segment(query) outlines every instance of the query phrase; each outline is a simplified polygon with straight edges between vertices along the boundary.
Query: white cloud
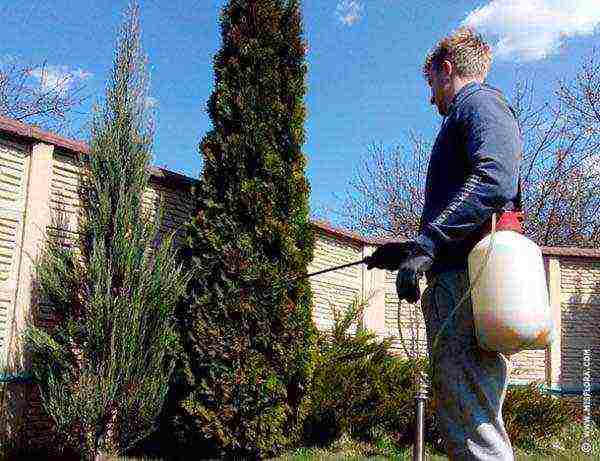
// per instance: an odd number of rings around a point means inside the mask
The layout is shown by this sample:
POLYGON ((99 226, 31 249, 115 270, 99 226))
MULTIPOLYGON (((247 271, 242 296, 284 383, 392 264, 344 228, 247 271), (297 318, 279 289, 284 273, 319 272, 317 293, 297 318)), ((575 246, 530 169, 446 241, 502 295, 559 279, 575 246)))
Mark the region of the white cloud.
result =
POLYGON ((156 98, 149 96, 145 98, 145 108, 153 108, 157 106, 158 106, 158 101, 156 98))
POLYGON ((357 22, 360 18, 361 13, 364 9, 364 5, 358 0, 339 0, 336 9, 336 14, 339 20, 346 25, 350 26, 357 22))
POLYGON ((8 65, 16 63, 18 61, 16 57, 13 55, 9 54, 5 54, 1 56, 0 57, 0 65, 4 65, 6 64, 8 65))
POLYGON ((32 69, 28 74, 38 80, 42 88, 46 90, 53 90, 59 92, 63 92, 70 88, 76 81, 82 81, 87 79, 93 75, 89 72, 79 69, 72 71, 66 66, 59 66, 49 65, 32 69))
POLYGON ((494 47, 494 54, 500 58, 507 59, 514 58, 530 61, 542 59, 558 51, 565 38, 580 35, 592 35, 600 23, 600 5, 598 0, 495 0, 469 13, 462 24, 474 27, 483 34, 499 38, 494 47))
POLYGON ((595 154, 585 158, 582 162, 582 170, 584 175, 590 177, 600 177, 600 154, 595 154))

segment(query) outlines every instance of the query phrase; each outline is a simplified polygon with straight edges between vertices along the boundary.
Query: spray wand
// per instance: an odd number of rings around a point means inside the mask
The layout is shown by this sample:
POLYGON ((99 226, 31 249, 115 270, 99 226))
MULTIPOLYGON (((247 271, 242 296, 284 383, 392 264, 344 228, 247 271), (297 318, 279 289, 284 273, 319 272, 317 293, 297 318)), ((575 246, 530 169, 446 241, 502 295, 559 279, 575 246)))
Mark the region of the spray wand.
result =
POLYGON ((312 273, 300 278, 302 278, 306 277, 306 278, 310 277, 324 273, 337 270, 348 267, 364 263, 366 264, 370 262, 372 258, 368 256, 361 260, 346 264, 326 269, 316 272, 312 273))
POLYGON ((312 273, 292 278, 287 280, 282 280, 283 284, 288 285, 303 279, 329 272, 334 271, 364 263, 367 264, 373 259, 369 256, 366 257, 357 261, 329 268, 312 273))

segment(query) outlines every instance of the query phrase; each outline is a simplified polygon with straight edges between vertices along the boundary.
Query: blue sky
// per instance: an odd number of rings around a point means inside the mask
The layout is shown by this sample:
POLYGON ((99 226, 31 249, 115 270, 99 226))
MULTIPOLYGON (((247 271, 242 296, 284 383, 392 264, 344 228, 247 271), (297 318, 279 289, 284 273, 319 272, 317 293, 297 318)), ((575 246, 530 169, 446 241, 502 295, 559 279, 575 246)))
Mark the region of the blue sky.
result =
MULTIPOLYGON (((421 75, 421 65, 428 50, 441 38, 464 23, 476 26, 494 46, 495 56, 488 82, 504 91, 510 99, 517 74, 536 78, 536 102, 551 101, 555 80, 573 78, 579 65, 595 45, 600 45, 600 11, 595 0, 436 0, 303 0, 304 38, 309 44, 308 54, 306 142, 303 148, 309 159, 307 174, 312 189, 311 208, 314 212, 342 206, 333 194, 342 195, 372 143, 381 144, 388 148, 406 143, 409 129, 433 139, 442 120, 436 109, 429 104, 429 89, 421 75)), ((156 108, 155 164, 196 178, 201 172, 201 161, 197 147, 202 137, 212 126, 204 107, 213 88, 212 58, 220 46, 218 16, 224 0, 140 0, 141 11, 142 45, 149 58, 151 104, 156 108)), ((69 75, 72 82, 82 81, 91 99, 82 106, 75 125, 88 120, 93 98, 103 98, 106 81, 112 66, 116 36, 127 1, 105 0, 3 0, 0 12, 2 18, 0 59, 8 57, 31 63, 47 62, 47 77, 69 75)), ((335 225, 337 217, 325 214, 335 225)))

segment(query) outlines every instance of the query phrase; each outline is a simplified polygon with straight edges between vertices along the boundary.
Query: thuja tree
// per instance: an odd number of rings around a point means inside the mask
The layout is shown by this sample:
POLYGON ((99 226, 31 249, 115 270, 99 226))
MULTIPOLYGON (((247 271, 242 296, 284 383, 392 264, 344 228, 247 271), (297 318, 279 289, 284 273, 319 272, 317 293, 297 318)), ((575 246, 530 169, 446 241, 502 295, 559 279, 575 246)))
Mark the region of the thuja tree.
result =
POLYGON ((308 406, 307 392, 314 367, 316 332, 311 315, 312 292, 307 278, 300 280, 313 256, 314 236, 310 222, 308 200, 309 186, 304 173, 305 159, 300 149, 304 141, 305 45, 301 36, 301 14, 298 2, 290 0, 230 0, 221 13, 222 47, 214 59, 215 89, 209 100, 208 111, 214 126, 203 139, 199 148, 204 160, 204 169, 195 193, 196 211, 190 224, 184 251, 187 266, 199 272, 190 284, 180 315, 185 353, 184 375, 187 388, 181 407, 190 432, 214 441, 222 454, 251 457, 273 453, 297 441, 308 406))
POLYGON ((34 375, 39 384, 44 407, 53 420, 62 439, 89 459, 103 454, 118 455, 151 432, 164 401, 173 367, 177 340, 173 312, 178 299, 184 294, 188 276, 184 274, 173 250, 173 235, 162 238, 158 226, 163 209, 156 215, 142 206, 142 197, 149 180, 148 169, 151 158, 152 125, 144 106, 146 91, 145 59, 140 51, 138 7, 132 2, 120 31, 113 70, 107 88, 104 110, 95 109, 90 138, 89 158, 81 158, 82 176, 80 191, 83 207, 78 226, 80 238, 73 246, 64 245, 64 241, 51 239, 35 265, 41 296, 49 305, 57 326, 51 328, 30 328, 27 335, 32 351, 34 375))

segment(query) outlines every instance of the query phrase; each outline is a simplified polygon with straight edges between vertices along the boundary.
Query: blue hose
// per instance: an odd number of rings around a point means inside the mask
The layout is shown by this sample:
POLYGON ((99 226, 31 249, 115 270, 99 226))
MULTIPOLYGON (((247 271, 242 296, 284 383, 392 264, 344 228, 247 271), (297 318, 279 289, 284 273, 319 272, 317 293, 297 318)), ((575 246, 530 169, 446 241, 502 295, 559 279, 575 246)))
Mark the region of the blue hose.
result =
MULTIPOLYGON (((583 395, 584 391, 583 388, 562 388, 548 387, 545 385, 540 385, 542 392, 552 394, 563 396, 566 395, 583 395)), ((597 386, 590 389, 590 395, 600 395, 600 386, 597 386)), ((529 385, 526 383, 513 383, 508 385, 509 388, 513 387, 523 387, 529 385)))
POLYGON ((10 384, 15 383, 29 383, 33 381, 33 376, 30 374, 17 374, 13 375, 9 374, 0 374, 0 383, 6 383, 10 384))

